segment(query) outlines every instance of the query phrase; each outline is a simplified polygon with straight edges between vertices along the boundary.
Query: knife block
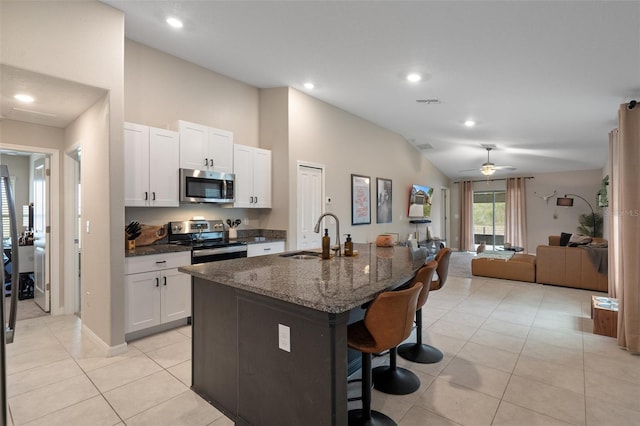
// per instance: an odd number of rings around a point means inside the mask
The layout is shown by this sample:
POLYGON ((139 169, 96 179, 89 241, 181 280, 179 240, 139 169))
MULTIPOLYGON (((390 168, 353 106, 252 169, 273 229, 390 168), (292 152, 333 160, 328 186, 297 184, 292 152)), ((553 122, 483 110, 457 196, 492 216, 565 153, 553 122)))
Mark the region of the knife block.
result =
POLYGON ((125 249, 128 250, 135 250, 136 246, 135 244, 135 240, 131 240, 125 239, 125 249))

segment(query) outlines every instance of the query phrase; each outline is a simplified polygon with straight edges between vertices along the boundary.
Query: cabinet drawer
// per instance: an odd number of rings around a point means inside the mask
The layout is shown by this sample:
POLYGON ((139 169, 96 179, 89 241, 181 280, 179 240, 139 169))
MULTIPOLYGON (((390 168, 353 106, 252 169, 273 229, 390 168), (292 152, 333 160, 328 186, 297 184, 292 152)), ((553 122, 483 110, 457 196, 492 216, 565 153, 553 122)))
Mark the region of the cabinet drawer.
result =
POLYGON ((275 242, 255 244, 249 244, 247 248, 247 257, 251 257, 265 255, 280 253, 284 252, 285 246, 284 241, 279 241, 275 242))
POLYGON ((191 253, 188 251, 183 252, 163 254, 158 254, 142 256, 137 256, 125 258, 125 275, 174 268, 191 264, 191 253))

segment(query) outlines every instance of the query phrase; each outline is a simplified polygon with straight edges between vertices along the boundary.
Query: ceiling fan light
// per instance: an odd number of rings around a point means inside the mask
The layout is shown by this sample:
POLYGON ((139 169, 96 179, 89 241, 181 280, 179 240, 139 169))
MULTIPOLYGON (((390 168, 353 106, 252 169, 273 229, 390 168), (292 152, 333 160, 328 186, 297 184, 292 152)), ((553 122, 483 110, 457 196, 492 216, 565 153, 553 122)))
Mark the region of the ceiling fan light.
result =
POLYGON ((486 164, 482 166, 480 170, 483 175, 488 176, 492 175, 494 174, 496 170, 494 166, 489 164, 486 164))

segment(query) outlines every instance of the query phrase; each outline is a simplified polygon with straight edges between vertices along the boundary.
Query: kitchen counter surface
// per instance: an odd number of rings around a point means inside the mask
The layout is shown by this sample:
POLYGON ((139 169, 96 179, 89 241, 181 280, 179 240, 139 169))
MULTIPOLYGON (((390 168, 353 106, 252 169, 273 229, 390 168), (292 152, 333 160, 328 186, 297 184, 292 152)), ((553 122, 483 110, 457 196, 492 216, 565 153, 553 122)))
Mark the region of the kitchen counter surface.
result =
POLYGON ((136 247, 134 250, 125 250, 125 257, 129 257, 150 255, 171 253, 178 252, 191 251, 191 247, 173 244, 152 244, 152 245, 136 247))
POLYGON ((282 257, 287 253, 239 259, 235 259, 181 267, 179 271, 213 282, 327 313, 339 313, 346 312, 371 300, 379 293, 396 287, 410 280, 423 263, 423 259, 414 260, 408 247, 377 247, 373 244, 354 244, 354 249, 359 251, 359 255, 352 257, 334 257, 328 260, 322 260, 319 256, 306 259, 297 259, 293 257, 282 257))
POLYGON ((262 239, 258 239, 257 241, 256 237, 248 237, 244 238, 241 238, 231 239, 228 241, 233 242, 242 242, 248 244, 261 244, 266 243, 277 242, 281 241, 286 242, 286 238, 258 237, 262 239))

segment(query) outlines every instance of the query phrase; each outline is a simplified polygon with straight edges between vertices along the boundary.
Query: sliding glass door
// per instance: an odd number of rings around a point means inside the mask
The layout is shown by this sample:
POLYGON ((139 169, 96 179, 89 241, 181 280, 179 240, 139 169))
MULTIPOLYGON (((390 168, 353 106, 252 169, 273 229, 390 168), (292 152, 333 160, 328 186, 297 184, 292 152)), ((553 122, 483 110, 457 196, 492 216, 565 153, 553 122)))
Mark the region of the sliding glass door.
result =
POLYGON ((505 190, 497 191, 474 191, 473 217, 474 231, 474 242, 476 247, 484 242, 487 246, 487 250, 494 250, 498 247, 502 249, 504 242, 505 218, 505 190))

